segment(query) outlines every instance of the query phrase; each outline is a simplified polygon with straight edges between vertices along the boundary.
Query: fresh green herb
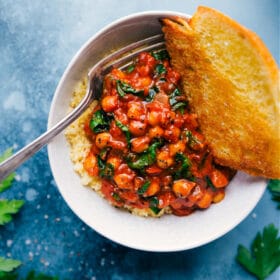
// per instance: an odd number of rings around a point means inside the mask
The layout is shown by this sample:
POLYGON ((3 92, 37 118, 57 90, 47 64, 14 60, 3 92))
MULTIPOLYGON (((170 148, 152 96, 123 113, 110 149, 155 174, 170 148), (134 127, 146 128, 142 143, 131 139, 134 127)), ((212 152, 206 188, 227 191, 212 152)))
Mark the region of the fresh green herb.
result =
POLYGON ((102 149, 99 154, 100 157, 103 161, 106 160, 108 154, 111 148, 112 147, 106 147, 102 149))
POLYGON ((143 195, 147 190, 149 187, 151 183, 150 181, 146 181, 138 190, 137 192, 139 195, 143 195))
POLYGON ((124 132, 127 142, 128 146, 130 147, 131 134, 128 127, 121 123, 120 121, 116 120, 116 125, 124 132))
POLYGON ((272 199, 277 202, 278 202, 278 204, 277 208, 280 209, 280 180, 274 179, 269 181, 268 188, 272 195, 272 199))
POLYGON ((97 157, 97 161, 99 169, 99 176, 102 178, 107 178, 109 179, 113 177, 114 173, 114 166, 112 164, 105 162, 107 161, 102 160, 100 156, 98 155, 97 157))
POLYGON ((175 171, 175 172, 173 175, 174 179, 177 180, 175 179, 187 178, 191 177, 191 174, 189 169, 191 166, 191 162, 187 156, 182 153, 176 153, 175 158, 175 160, 177 163, 181 163, 181 165, 179 169, 175 171))
POLYGON ((170 95, 169 98, 169 103, 171 106, 173 111, 180 110, 182 114, 183 112, 184 114, 184 110, 188 105, 187 101, 185 101, 182 97, 181 93, 177 87, 170 95))
POLYGON ((111 119, 106 113, 106 112, 102 110, 99 110, 94 113, 92 118, 90 122, 90 127, 93 132, 98 133, 106 131, 108 131, 110 127, 110 123, 111 119))
MULTIPOLYGON (((15 176, 15 173, 12 173, 5 178, 5 179, 0 182, 0 193, 3 192, 9 188, 10 188, 15 176)), ((0 162, 4 162, 3 161, 11 156, 13 151, 12 148, 8 148, 1 156, 0 154, 0 162)))
POLYGON ((37 274, 33 271, 29 272, 27 276, 24 278, 19 278, 17 273, 13 273, 3 272, 0 271, 0 280, 59 280, 59 278, 57 277, 49 276, 42 273, 37 274))
POLYGON ((169 102, 171 106, 175 105, 178 101, 175 99, 179 96, 181 96, 181 94, 178 88, 177 88, 170 94, 169 98, 169 102))
POLYGON ((195 137, 191 131, 186 131, 186 135, 188 139, 188 146, 192 149, 196 149, 194 148, 198 145, 201 145, 201 143, 197 137, 195 137))
POLYGON ((175 106, 172 107, 173 111, 175 111, 179 109, 182 114, 184 113, 184 110, 187 106, 187 102, 179 102, 173 105, 175 106))
POLYGON ((253 274, 259 279, 264 279, 267 277, 280 266, 280 237, 277 237, 278 233, 278 230, 272 223, 263 229, 263 233, 258 232, 251 246, 251 251, 246 248, 242 245, 239 245, 238 249, 238 253, 236 258, 239 263, 248 271, 253 274))
POLYGON ((159 202, 158 198, 156 197, 152 197, 149 202, 149 207, 156 215, 162 210, 158 208, 159 202))
POLYGON ((59 280, 59 278, 55 276, 49 276, 45 274, 41 273, 37 274, 33 271, 32 271, 30 272, 29 272, 25 280, 59 280))
POLYGON ((7 259, 2 257, 0 257, 0 271, 3 272, 10 272, 17 268, 21 265, 21 262, 18 260, 11 259, 7 259))
POLYGON ((133 162, 129 161, 127 162, 130 168, 131 167, 133 169, 138 169, 140 170, 154 163, 156 159, 156 149, 160 146, 162 145, 161 141, 156 141, 145 151, 142 153, 140 155, 137 160, 133 162))
POLYGON ((211 180, 207 175, 205 178, 207 185, 208 186, 214 191, 218 191, 217 190, 213 184, 211 180))
POLYGON ((163 61, 164 60, 169 60, 170 58, 170 57, 167 51, 165 50, 159 50, 161 51, 153 52, 150 54, 157 60, 163 61))
POLYGON ((149 89, 149 91, 148 95, 145 100, 148 102, 150 102, 154 99, 155 95, 159 92, 159 89, 155 86, 153 86, 153 87, 149 89))
POLYGON ((155 68, 156 75, 157 73, 158 75, 166 73, 167 71, 163 64, 157 64, 155 68))
POLYGON ((135 67, 135 66, 136 65, 133 64, 129 65, 126 69, 126 73, 128 73, 128 74, 134 71, 135 67))
POLYGON ((137 91, 128 84, 119 80, 117 80, 117 84, 116 87, 118 94, 122 97, 126 96, 125 95, 130 93, 131 94, 139 96, 143 96, 144 91, 142 90, 137 91))
POLYGON ((18 274, 13 272, 4 272, 0 271, 0 280, 18 280, 18 274))
POLYGON ((121 201, 121 199, 118 193, 114 192, 112 195, 113 198, 117 201, 121 201))
POLYGON ((12 214, 16 214, 20 209, 23 206, 24 202, 23 200, 10 200, 3 199, 5 200, 0 200, 0 225, 4 225, 8 223, 12 220, 12 214))

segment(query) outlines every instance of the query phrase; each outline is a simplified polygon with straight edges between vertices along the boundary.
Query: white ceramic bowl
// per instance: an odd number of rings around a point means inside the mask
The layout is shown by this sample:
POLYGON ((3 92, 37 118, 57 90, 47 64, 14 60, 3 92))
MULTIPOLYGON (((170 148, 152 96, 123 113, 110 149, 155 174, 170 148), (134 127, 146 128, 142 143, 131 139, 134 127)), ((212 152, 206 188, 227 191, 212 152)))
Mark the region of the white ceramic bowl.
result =
MULTIPOLYGON (((108 202, 103 199, 90 189, 81 185, 80 178, 74 171, 69 155, 69 149, 64 135, 60 134, 48 147, 49 158, 52 171, 58 187, 64 199, 77 216, 93 229, 102 235, 116 242, 129 247, 149 251, 166 252, 184 250, 200 246, 220 237, 235 227, 252 211, 264 192, 266 184, 265 180, 251 177, 242 173, 238 173, 228 187, 225 199, 220 203, 213 205, 205 211, 198 211, 189 216, 181 217, 170 215, 164 216, 159 219, 138 217, 110 206, 108 202)), ((106 27, 90 39, 78 52, 67 67, 54 95, 49 116, 48 127, 51 127, 66 115, 73 90, 75 86, 86 74, 93 65, 107 53, 122 46, 146 36, 156 34, 161 30, 159 19, 164 17, 187 16, 176 12, 159 12, 153 11, 131 15, 115 22, 106 27)))

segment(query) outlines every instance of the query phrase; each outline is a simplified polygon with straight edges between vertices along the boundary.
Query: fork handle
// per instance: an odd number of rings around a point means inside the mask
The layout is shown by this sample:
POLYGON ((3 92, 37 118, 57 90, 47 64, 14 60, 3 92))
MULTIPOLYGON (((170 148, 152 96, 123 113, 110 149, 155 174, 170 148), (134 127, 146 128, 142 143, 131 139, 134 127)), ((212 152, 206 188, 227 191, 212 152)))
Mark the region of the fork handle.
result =
POLYGON ((45 145, 50 142, 51 139, 61 132, 64 128, 61 126, 56 126, 51 129, 47 131, 33 141, 23 148, 14 154, 6 160, 4 162, 0 163, 0 182, 12 172, 19 166, 27 160, 38 151, 45 145))
POLYGON ((80 103, 74 110, 60 121, 54 126, 41 135, 29 144, 23 148, 1 163, 0 164, 0 183, 4 179, 18 167, 38 151, 47 144, 56 136, 61 132, 71 123, 81 115, 85 110, 91 101, 90 95, 86 94, 84 99, 80 103))

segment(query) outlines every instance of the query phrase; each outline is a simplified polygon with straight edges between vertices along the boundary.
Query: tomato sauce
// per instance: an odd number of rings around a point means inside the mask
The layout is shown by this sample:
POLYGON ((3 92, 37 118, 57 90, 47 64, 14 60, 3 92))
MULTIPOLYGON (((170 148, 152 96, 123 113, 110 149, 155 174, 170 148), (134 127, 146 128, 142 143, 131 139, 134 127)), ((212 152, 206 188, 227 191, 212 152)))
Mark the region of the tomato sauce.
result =
POLYGON ((233 175, 232 171, 215 163, 203 136, 200 132, 196 115, 190 112, 186 97, 180 90, 180 74, 171 68, 168 53, 164 50, 156 53, 141 53, 137 58, 134 63, 124 70, 114 69, 104 78, 103 91, 99 105, 95 107, 89 120, 85 125, 85 131, 92 144, 92 148, 84 160, 84 167, 90 176, 98 176, 102 182, 101 190, 107 200, 117 207, 127 206, 140 209, 146 209, 157 215, 165 208, 169 206, 173 214, 181 216, 189 215, 196 209, 204 209, 222 200, 225 194, 225 189, 233 175))

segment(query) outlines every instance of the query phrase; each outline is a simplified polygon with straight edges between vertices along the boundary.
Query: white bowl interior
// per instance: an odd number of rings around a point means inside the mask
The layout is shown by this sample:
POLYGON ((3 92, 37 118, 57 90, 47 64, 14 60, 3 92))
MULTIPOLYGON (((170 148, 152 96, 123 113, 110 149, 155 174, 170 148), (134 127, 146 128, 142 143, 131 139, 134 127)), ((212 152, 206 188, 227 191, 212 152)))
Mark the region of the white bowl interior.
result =
MULTIPOLYGON (((49 158, 53 174, 60 192, 71 209, 89 226, 104 236, 116 242, 129 247, 149 251, 155 251, 162 252, 183 250, 193 248, 207 243, 225 234, 241 222, 253 209, 261 197, 266 187, 266 180, 255 178, 239 172, 228 187, 225 199, 220 203, 213 205, 205 211, 198 211, 188 217, 177 217, 172 215, 164 216, 159 219, 138 217, 112 207, 103 199, 90 189, 82 186, 78 175, 73 170, 73 166, 69 154, 69 148, 63 133, 54 139, 48 147, 49 158)), ((48 125, 49 129, 66 115, 73 90, 79 81, 83 79, 90 67, 105 55, 115 49, 141 38, 161 32, 160 18, 179 16, 187 17, 189 16, 174 12, 145 12, 138 14, 132 15, 117 21, 103 29, 89 40, 79 51, 69 64, 56 90, 50 110, 48 125)))

